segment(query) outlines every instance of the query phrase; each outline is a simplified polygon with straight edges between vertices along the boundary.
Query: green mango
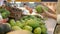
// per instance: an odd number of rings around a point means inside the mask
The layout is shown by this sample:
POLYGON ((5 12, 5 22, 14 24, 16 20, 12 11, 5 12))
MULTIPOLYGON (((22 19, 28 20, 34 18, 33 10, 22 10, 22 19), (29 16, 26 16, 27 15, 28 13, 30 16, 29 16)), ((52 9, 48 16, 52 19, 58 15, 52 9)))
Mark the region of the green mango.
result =
POLYGON ((38 27, 34 29, 34 34, 41 34, 41 29, 42 28, 38 27))
POLYGON ((40 23, 35 20, 31 19, 27 21, 26 20, 26 24, 32 27, 33 28, 39 27, 40 25, 38 24, 40 23))
POLYGON ((3 18, 5 18, 9 17, 10 13, 8 10, 4 9, 0 9, 0 13, 1 13, 3 18))
POLYGON ((45 25, 41 25, 41 30, 42 34, 47 34, 47 29, 45 25))
POLYGON ((33 28, 30 26, 24 26, 24 28, 22 29, 27 30, 32 32, 33 28))
POLYGON ((13 25, 12 30, 23 30, 18 26, 14 26, 13 25))
POLYGON ((1 13, 1 14, 3 18, 7 18, 7 14, 8 13, 5 12, 1 13))
POLYGON ((35 8, 38 13, 41 13, 42 12, 42 8, 41 5, 39 5, 35 8))
POLYGON ((15 20, 13 19, 10 20, 10 25, 13 26, 17 25, 16 24, 15 20))
POLYGON ((16 21, 16 25, 20 27, 21 28, 23 28, 23 24, 19 21, 16 21))

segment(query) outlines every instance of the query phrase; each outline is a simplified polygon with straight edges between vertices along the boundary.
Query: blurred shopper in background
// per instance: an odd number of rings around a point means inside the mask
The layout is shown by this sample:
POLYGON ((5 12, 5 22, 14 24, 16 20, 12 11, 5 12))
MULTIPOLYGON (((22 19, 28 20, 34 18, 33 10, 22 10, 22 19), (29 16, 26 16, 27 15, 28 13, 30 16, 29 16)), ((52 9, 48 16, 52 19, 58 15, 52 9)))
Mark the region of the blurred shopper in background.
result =
POLYGON ((33 11, 33 9, 29 7, 25 2, 24 4, 24 6, 28 11, 29 9, 29 13, 32 13, 33 11))
POLYGON ((2 6, 4 2, 4 0, 0 0, 0 6, 2 6))

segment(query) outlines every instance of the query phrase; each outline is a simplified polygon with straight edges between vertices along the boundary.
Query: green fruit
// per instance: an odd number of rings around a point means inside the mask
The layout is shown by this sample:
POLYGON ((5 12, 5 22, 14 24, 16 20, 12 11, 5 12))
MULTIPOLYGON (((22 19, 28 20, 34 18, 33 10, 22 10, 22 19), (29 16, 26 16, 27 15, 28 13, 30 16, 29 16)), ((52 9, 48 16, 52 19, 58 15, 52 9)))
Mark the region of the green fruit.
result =
POLYGON ((4 13, 5 12, 8 14, 6 15, 10 15, 10 12, 9 11, 5 9, 4 13))
POLYGON ((21 19, 20 21, 23 23, 25 23, 25 20, 21 19))
POLYGON ((41 22, 39 23, 40 25, 40 27, 45 26, 45 23, 41 22))
POLYGON ((42 28, 38 27, 34 30, 34 34, 41 34, 41 29, 42 28))
POLYGON ((46 28, 42 28, 41 31, 42 29, 42 34, 47 34, 47 32, 46 28))
POLYGON ((32 27, 28 26, 24 26, 23 30, 24 29, 25 30, 32 31, 34 29, 32 27))
POLYGON ((17 25, 16 24, 16 23, 14 19, 11 19, 10 22, 11 26, 17 25))
POLYGON ((38 24, 40 23, 35 20, 31 19, 27 21, 26 24, 34 28, 41 26, 38 24))
POLYGON ((25 16, 21 18, 24 20, 28 18, 28 17, 29 16, 25 16))
POLYGON ((46 26, 42 24, 40 27, 42 28, 46 28, 46 26))
POLYGON ((4 9, 0 9, 0 11, 2 15, 3 18, 5 18, 9 17, 10 13, 8 10, 4 9))
POLYGON ((22 23, 20 21, 16 21, 17 24, 22 23))
POLYGON ((0 14, 1 13, 5 12, 5 9, 1 8, 0 10, 0 14))
POLYGON ((3 18, 7 18, 7 14, 8 13, 5 12, 1 13, 3 18))
POLYGON ((22 28, 23 28, 23 24, 19 21, 16 21, 16 25, 22 28))
POLYGON ((43 12, 42 11, 42 9, 41 5, 39 5, 36 7, 36 11, 39 13, 43 12))
POLYGON ((18 26, 14 26, 13 25, 12 30, 20 30, 22 29, 18 26))
POLYGON ((41 25, 41 30, 42 34, 46 34, 47 32, 47 27, 46 29, 45 25, 41 25))

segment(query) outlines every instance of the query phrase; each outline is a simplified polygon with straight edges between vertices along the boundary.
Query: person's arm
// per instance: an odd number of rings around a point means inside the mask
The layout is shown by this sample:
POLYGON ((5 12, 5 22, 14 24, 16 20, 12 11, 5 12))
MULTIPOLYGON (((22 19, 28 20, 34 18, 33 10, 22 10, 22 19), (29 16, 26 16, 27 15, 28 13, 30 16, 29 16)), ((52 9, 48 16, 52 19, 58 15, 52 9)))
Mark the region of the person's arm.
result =
POLYGON ((47 16, 49 16, 55 19, 57 18, 57 15, 56 14, 52 14, 48 12, 45 12, 47 16))
POLYGON ((47 16, 49 16, 55 19, 57 19, 57 15, 55 14, 50 13, 47 11, 42 7, 42 8, 47 16))

